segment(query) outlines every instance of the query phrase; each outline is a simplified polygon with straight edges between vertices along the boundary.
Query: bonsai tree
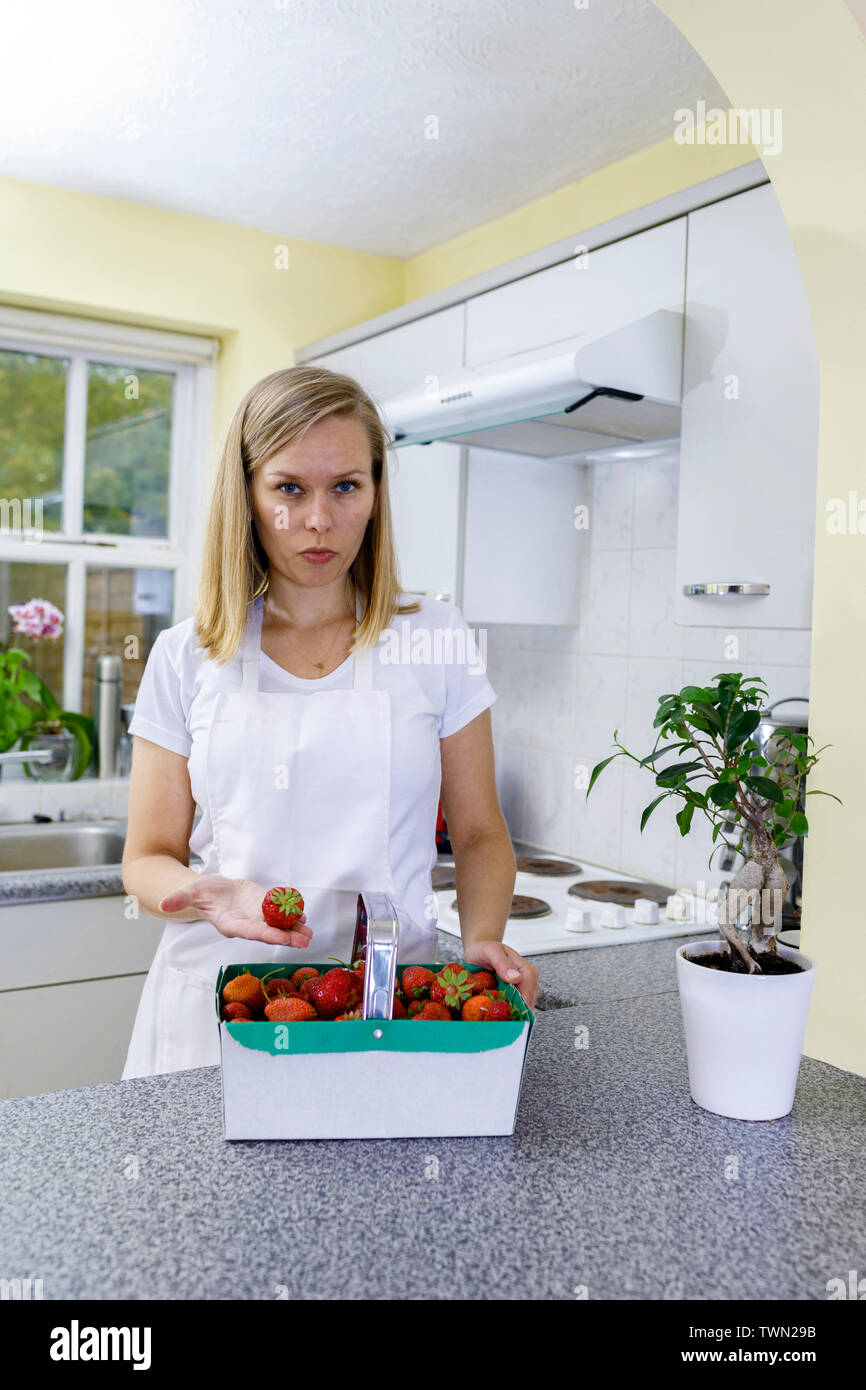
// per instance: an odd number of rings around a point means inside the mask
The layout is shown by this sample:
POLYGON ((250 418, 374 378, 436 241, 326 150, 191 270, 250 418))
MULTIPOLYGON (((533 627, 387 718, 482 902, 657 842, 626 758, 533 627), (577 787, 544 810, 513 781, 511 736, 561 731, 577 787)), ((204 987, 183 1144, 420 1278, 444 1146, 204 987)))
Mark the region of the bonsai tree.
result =
MULTIPOLYGON (((661 695, 653 725, 658 731, 654 748, 644 758, 637 758, 621 744, 616 730, 612 741, 619 751, 594 766, 586 793, 587 798, 603 769, 622 755, 653 771, 660 794, 642 811, 641 832, 659 803, 673 796, 684 802, 676 817, 681 835, 688 835, 696 809, 712 823, 714 845, 707 864, 724 844, 746 859, 720 900, 718 922, 730 948, 732 970, 762 972, 761 953, 774 952, 788 882, 779 850, 790 837, 808 834, 808 819, 798 807, 802 783, 825 749, 809 750, 814 740, 799 731, 782 728, 774 730, 775 757, 769 762, 752 736, 760 721, 760 709, 768 695, 762 679, 723 672, 707 687, 687 685, 677 694, 661 695), (743 916, 751 930, 749 947, 737 928, 743 916), (740 833, 734 844, 725 833, 740 833), (660 767, 669 754, 680 756, 660 767)), ((804 794, 833 794, 809 790, 804 794)))

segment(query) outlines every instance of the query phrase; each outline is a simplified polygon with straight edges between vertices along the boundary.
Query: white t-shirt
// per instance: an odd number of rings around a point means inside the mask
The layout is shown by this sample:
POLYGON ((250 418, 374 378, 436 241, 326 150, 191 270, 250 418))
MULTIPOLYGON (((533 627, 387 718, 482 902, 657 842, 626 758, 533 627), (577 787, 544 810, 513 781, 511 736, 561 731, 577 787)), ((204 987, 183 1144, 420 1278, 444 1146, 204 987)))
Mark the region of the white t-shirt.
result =
MULTIPOLYGON (((440 739, 457 732, 498 699, 487 678, 483 658, 484 650, 454 604, 420 595, 418 613, 394 614, 374 654, 373 687, 391 692, 391 867, 399 901, 419 924, 431 923, 431 870, 436 861, 435 831, 438 791, 431 800, 428 784, 413 760, 413 746, 418 746, 419 686, 423 718, 433 720, 440 739)), ((197 731, 210 727, 209 709, 217 691, 238 691, 241 684, 241 653, 223 667, 205 656, 198 646, 192 616, 159 634, 146 663, 129 731, 189 759, 197 731)), ((261 651, 258 689, 270 692, 289 691, 311 694, 320 690, 353 687, 354 660, 351 656, 326 677, 309 679, 293 676, 261 651)), ((190 850, 201 857, 205 874, 216 871, 210 815, 206 801, 190 838, 190 850)), ((410 601, 417 596, 405 593, 400 601, 410 601)))

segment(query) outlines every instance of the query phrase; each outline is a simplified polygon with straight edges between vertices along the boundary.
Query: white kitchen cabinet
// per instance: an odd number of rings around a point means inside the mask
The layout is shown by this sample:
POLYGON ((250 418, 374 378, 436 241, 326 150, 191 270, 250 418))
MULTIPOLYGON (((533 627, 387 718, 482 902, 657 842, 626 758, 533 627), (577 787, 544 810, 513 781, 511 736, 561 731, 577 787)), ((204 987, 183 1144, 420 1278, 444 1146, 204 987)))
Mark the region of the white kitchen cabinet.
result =
MULTIPOLYGON (((389 451, 389 486, 402 587, 411 591, 447 595, 451 602, 459 602, 462 519, 462 447, 439 442, 389 451)), ((434 389, 437 380, 461 368, 463 360, 465 305, 460 304, 315 359, 315 363, 355 377, 381 407, 387 399, 413 389, 434 389)))
POLYGON ((584 502, 585 469, 572 463, 468 447, 464 571, 462 612, 468 623, 576 625, 579 615, 580 548, 587 531, 575 527, 576 508, 584 502))
POLYGON ((677 553, 676 621, 689 626, 810 628, 817 474, 819 367, 809 309, 795 252, 773 188, 767 184, 689 214, 677 553), (750 582, 770 585, 768 596, 686 597, 683 586, 717 582, 750 582))
POLYGON ((436 379, 459 369, 463 363, 465 304, 460 304, 423 317, 350 346, 314 359, 312 363, 350 374, 380 403, 388 397, 416 389, 434 388, 436 379))
POLYGON ((165 926, 165 920, 144 915, 138 918, 126 918, 127 897, 119 896, 14 904, 0 906, 0 956, 3 960, 3 987, 0 991, 0 1098, 120 1080, 142 987, 165 926))
POLYGON ((402 587, 414 592, 442 595, 459 606, 462 517, 463 447, 435 441, 428 445, 415 445, 391 451, 389 482, 395 540, 402 587))
POLYGON ((0 1099, 120 1081, 132 1028, 146 973, 29 989, 0 992, 0 1099))
POLYGON ((591 332, 594 336, 611 332, 660 309, 683 310, 684 295, 686 218, 682 217, 661 226, 639 233, 469 299, 466 308, 466 365, 473 367, 501 358, 556 344, 564 351, 591 332))

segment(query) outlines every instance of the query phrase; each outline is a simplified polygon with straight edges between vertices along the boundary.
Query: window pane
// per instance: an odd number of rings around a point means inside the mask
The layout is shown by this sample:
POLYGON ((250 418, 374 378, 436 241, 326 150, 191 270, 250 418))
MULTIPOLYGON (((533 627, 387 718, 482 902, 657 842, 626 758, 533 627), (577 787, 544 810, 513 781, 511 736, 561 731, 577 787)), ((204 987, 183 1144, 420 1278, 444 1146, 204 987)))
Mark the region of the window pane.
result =
MULTIPOLYGON (((19 502, 23 514, 25 500, 30 499, 30 526, 39 526, 48 531, 59 531, 61 524, 61 500, 63 465, 67 359, 0 349, 0 498, 19 502), (38 498, 42 500, 42 519, 39 523, 34 503, 38 498)), ((0 526, 13 527, 27 524, 25 516, 18 522, 14 512, 3 509, 9 516, 0 517, 0 526)))
POLYGON ((123 676, 122 703, 134 703, 147 658, 159 632, 172 625, 173 589, 173 572, 165 570, 94 568, 87 569, 84 671, 82 694, 82 712, 92 716, 96 661, 99 656, 110 653, 121 656, 123 676))
POLYGON ((13 619, 8 610, 9 606, 26 603, 35 598, 46 600, 54 604, 65 616, 66 600, 66 565, 2 561, 0 565, 0 641, 4 647, 13 646, 27 651, 32 657, 31 667, 46 683, 59 703, 63 705, 63 672, 65 637, 65 624, 57 638, 39 638, 13 632, 13 619))
POLYGON ((168 533, 168 503, 173 374, 125 366, 91 363, 88 368, 87 423, 83 530, 141 537, 166 537, 168 533))

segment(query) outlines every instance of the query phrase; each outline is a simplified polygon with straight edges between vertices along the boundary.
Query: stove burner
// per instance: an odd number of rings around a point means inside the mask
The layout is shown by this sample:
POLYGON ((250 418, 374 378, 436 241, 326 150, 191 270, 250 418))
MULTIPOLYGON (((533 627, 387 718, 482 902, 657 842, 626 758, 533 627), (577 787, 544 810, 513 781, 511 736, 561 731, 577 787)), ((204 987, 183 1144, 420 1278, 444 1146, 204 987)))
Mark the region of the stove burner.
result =
MULTIPOLYGON (((522 919, 539 917, 551 915, 552 910, 549 904, 539 898, 522 895, 513 895, 511 909, 509 913, 509 919, 518 918, 522 919)), ((456 898, 451 905, 452 909, 459 914, 458 903, 456 898)))
POLYGON ((661 905, 666 903, 671 890, 660 885, 644 882, 620 880, 591 880, 570 885, 567 891, 570 896, 632 907, 637 898, 647 898, 661 905))
POLYGON ((523 873, 546 876, 575 876, 583 872, 582 868, 572 861, 549 857, 531 856, 517 856, 517 871, 523 873))
POLYGON ((452 889, 456 889, 456 877, 453 869, 447 866, 437 865, 432 868, 432 887, 434 891, 439 891, 452 889))

